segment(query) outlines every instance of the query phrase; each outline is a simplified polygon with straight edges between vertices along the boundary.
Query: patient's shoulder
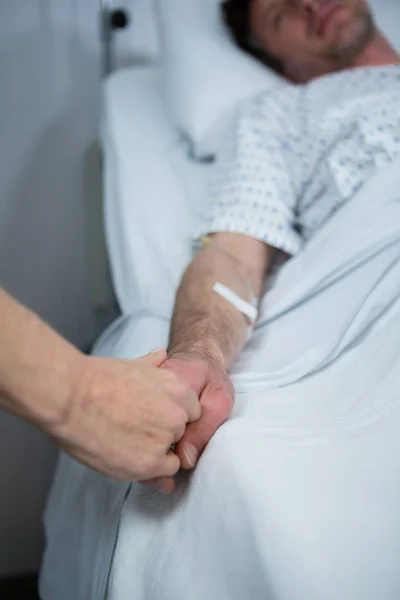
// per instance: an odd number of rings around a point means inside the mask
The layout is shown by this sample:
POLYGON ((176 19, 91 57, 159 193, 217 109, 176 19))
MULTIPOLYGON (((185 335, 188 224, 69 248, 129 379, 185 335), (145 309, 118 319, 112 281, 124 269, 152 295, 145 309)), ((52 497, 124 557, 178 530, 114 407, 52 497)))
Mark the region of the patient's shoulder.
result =
POLYGON ((246 100, 239 109, 237 114, 238 122, 247 125, 248 121, 262 128, 268 128, 268 131, 272 131, 274 124, 283 123, 289 123, 298 120, 299 108, 302 104, 302 99, 305 87, 302 85, 296 85, 287 83, 275 89, 262 92, 246 100))

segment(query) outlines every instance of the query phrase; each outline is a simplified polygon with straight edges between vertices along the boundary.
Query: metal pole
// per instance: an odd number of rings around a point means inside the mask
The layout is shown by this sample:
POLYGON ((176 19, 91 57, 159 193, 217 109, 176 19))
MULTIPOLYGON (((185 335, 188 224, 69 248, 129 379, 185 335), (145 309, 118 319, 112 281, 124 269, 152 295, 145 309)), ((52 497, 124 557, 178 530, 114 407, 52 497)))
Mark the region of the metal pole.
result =
POLYGON ((111 24, 111 15, 114 8, 114 0, 100 0, 100 32, 102 47, 102 73, 104 78, 112 72, 113 58, 113 30, 111 24))

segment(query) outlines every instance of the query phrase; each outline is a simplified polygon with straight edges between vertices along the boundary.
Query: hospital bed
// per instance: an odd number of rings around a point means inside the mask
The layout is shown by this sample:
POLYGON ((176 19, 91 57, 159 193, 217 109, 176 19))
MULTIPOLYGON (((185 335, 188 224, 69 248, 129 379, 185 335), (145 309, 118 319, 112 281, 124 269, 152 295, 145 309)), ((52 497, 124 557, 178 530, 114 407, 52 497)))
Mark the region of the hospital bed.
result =
MULTIPOLYGON (((398 558, 400 554, 400 455, 398 386, 399 339, 392 335, 399 323, 398 283, 400 279, 398 234, 393 221, 382 224, 387 242, 371 261, 368 282, 376 292, 354 320, 351 342, 339 334, 317 363, 308 348, 296 348, 303 361, 292 368, 275 368, 278 378, 250 390, 238 364, 233 373, 238 400, 232 420, 214 437, 189 484, 183 476, 173 497, 163 498, 140 486, 120 483, 100 476, 62 455, 46 512, 47 549, 42 572, 41 593, 43 600, 199 600, 207 597, 213 600, 398 600, 400 593, 398 558), (381 275, 390 264, 390 277, 381 284, 381 275), (367 334, 362 325, 368 317, 372 321, 367 334)), ((165 94, 165 64, 116 71, 104 83, 101 141, 104 158, 104 221, 113 281, 122 315, 100 338, 94 351, 101 355, 134 358, 166 342, 176 286, 192 254, 191 231, 207 195, 207 185, 217 165, 218 141, 234 112, 233 105, 219 132, 213 126, 204 137, 189 116, 175 113, 165 94)), ((356 200, 364 207, 385 190, 389 209, 397 216, 395 188, 399 185, 399 165, 390 168, 356 200)), ((330 302, 336 307, 350 285, 360 290, 366 281, 361 270, 359 279, 345 278, 330 302)), ((316 256, 324 256, 323 239, 304 255, 312 266, 316 256)), ((289 308, 271 294, 271 312, 279 316, 289 308)), ((270 333, 283 337, 297 325, 288 320, 270 333)), ((386 3, 378 17, 392 16, 388 28, 393 27, 393 6, 386 3)), ((319 274, 321 295, 327 287, 323 265, 319 274)), ((287 301, 300 304, 301 284, 287 301)), ((281 279, 282 290, 294 273, 289 270, 281 279)), ((309 334, 299 326, 298 339, 305 339, 309 334)), ((170 7, 182 8, 182 2, 170 0, 170 7)), ((358 227, 368 226, 368 211, 358 227)), ((346 222, 340 227, 346 240, 346 222)), ((303 323, 311 323, 304 312, 303 323)))
POLYGON ((104 105, 103 138, 105 192, 104 203, 106 232, 115 288, 123 314, 129 314, 138 309, 159 310, 170 312, 177 283, 191 253, 191 232, 213 165, 193 161, 188 154, 188 147, 169 119, 162 101, 162 70, 158 65, 118 71, 104 85, 104 105))

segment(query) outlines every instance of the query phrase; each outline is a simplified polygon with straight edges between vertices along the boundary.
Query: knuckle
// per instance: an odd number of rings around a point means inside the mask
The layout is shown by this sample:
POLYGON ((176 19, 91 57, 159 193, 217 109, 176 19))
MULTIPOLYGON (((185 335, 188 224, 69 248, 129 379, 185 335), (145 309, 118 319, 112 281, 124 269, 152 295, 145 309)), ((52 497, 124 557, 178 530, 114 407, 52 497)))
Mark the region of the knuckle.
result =
POLYGON ((190 395, 191 393, 191 389, 188 384, 184 381, 183 380, 179 380, 175 385, 175 396, 176 400, 180 402, 180 403, 186 401, 190 395))
POLYGON ((174 443, 176 443, 180 441, 183 437, 184 436, 186 431, 186 427, 185 426, 181 426, 176 428, 174 439, 174 443))
POLYGON ((188 417, 187 413, 182 407, 176 406, 172 413, 171 414, 171 422, 173 426, 180 426, 186 424, 188 417))
POLYGON ((171 395, 172 395, 176 398, 181 398, 187 395, 189 387, 185 381, 174 372, 170 371, 168 372, 169 376, 167 378, 166 383, 167 389, 171 395))
POLYGON ((164 369, 162 372, 163 381, 164 385, 168 388, 174 388, 174 386, 178 385, 180 379, 177 374, 173 371, 169 369, 164 369))
POLYGON ((173 441, 170 443, 174 443, 182 438, 185 432, 187 423, 188 421, 187 416, 183 413, 182 412, 181 418, 175 420, 175 421, 173 425, 171 433, 172 433, 173 441))

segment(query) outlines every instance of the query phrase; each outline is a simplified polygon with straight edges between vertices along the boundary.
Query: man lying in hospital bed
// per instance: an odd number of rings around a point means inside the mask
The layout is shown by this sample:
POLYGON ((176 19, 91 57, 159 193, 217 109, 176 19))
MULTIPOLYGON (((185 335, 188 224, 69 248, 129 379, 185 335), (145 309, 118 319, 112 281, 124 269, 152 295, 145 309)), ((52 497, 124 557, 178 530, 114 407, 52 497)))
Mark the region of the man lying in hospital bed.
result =
MULTIPOLYGON (((266 61, 277 66, 288 80, 301 84, 259 97, 245 107, 226 146, 226 153, 197 237, 215 234, 208 239, 207 248, 196 257, 188 269, 178 292, 170 338, 168 367, 199 387, 205 413, 200 423, 192 426, 177 448, 183 467, 193 468, 207 438, 230 412, 232 396, 227 375, 251 333, 253 300, 261 298, 267 274, 273 266, 277 249, 291 256, 298 255, 303 247, 329 220, 345 202, 354 196, 379 168, 394 161, 400 153, 400 57, 375 27, 370 9, 364 0, 337 2, 316 1, 228 0, 225 4, 226 17, 237 39, 255 43, 258 55, 264 48, 266 61), (198 432, 207 429, 203 440, 198 432)), ((275 352, 267 335, 261 329, 255 361, 262 365, 265 353, 275 352)), ((259 325, 268 317, 267 295, 261 310, 259 325)), ((342 244, 339 234, 335 244, 342 244)))
MULTIPOLYGON (((367 3, 362 0, 329 1, 228 0, 224 11, 238 41, 265 54, 295 84, 256 98, 245 106, 229 139, 210 202, 195 235, 204 243, 185 273, 179 289, 169 336, 169 359, 165 365, 187 380, 199 395, 203 412, 199 422, 188 427, 176 450, 184 469, 195 468, 192 477, 154 482, 173 495, 164 498, 141 485, 123 488, 123 506, 111 528, 106 520, 93 522, 96 540, 79 539, 82 568, 82 582, 72 584, 67 563, 60 581, 75 592, 52 594, 52 570, 63 571, 47 554, 42 581, 42 598, 103 598, 106 591, 112 600, 242 599, 305 600, 399 600, 398 560, 400 545, 399 341, 397 332, 400 315, 400 57, 375 27, 367 3), (118 539, 109 534, 121 522, 118 539), (254 318, 254 298, 258 299, 258 318, 254 318), (277 269, 278 259, 293 257, 277 269), (230 416, 235 388, 237 404, 230 416)), ((157 344, 167 342, 169 324, 149 320, 134 327, 133 334, 150 332, 157 344)), ((86 502, 104 502, 93 492, 87 495, 86 502)), ((48 510, 57 512, 54 499, 48 510)), ((82 480, 90 476, 82 469, 82 480)))

